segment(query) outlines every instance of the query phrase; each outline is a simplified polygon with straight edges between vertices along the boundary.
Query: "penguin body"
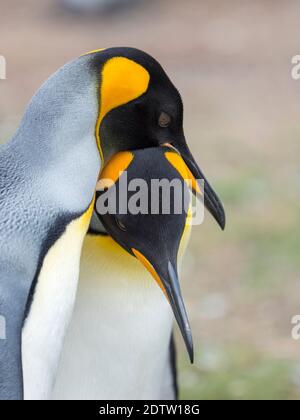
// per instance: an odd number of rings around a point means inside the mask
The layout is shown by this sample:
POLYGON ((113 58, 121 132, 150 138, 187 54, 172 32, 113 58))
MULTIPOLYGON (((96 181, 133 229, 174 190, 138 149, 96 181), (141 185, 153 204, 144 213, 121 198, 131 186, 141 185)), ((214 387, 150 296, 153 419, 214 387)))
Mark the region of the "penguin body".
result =
POLYGON ((100 159, 94 133, 97 116, 97 98, 94 92, 94 84, 88 80, 82 67, 87 59, 82 59, 81 64, 76 61, 67 65, 47 81, 31 102, 16 134, 9 142, 0 148, 0 240, 1 244, 0 269, 1 273, 0 288, 0 313, 6 318, 7 339, 0 342, 0 395, 2 399, 32 398, 37 399, 47 398, 58 358, 64 329, 68 322, 77 285, 81 245, 89 224, 91 213, 86 213, 91 205, 100 167, 100 159), (67 296, 62 306, 58 298, 59 294, 67 296), (72 110, 72 115, 68 110, 68 103, 72 110), (56 322, 60 310, 61 318, 56 322), (52 112, 46 109, 51 106, 52 112))
MULTIPOLYGON (((72 321, 67 332, 52 399, 69 399, 73 400, 92 399, 161 400, 176 399, 177 391, 172 333, 174 317, 169 302, 150 274, 141 263, 127 252, 109 236, 100 233, 104 228, 93 220, 91 233, 86 238, 84 243, 78 291, 72 321)), ((137 241, 161 250, 162 256, 166 247, 180 266, 189 238, 190 226, 185 224, 186 215, 180 214, 173 216, 150 215, 136 217, 136 224, 140 226, 141 234, 137 241)), ((165 159, 163 150, 177 157, 178 155, 166 147, 133 152, 135 163, 129 165, 127 174, 129 184, 138 174, 150 184, 150 179, 165 175, 169 179, 180 176, 173 166, 165 159)), ((120 154, 120 159, 115 158, 116 163, 113 172, 120 173, 117 163, 125 162, 125 154, 120 154)), ((109 167, 104 168, 103 177, 112 172, 109 168, 114 166, 113 162, 109 167)), ((131 217, 124 216, 122 221, 126 224, 131 217)))
MULTIPOLYGON (((23 371, 25 383, 25 395, 39 399, 46 396, 49 386, 53 369, 59 355, 58 337, 53 329, 58 326, 62 327, 66 325, 71 308, 72 300, 66 300, 65 305, 66 312, 62 311, 59 323, 47 323, 47 318, 43 317, 44 309, 53 321, 60 308, 56 292, 72 295, 69 290, 71 281, 73 290, 73 300, 78 276, 80 251, 82 244, 90 219, 86 213, 93 198, 93 188, 91 188, 91 197, 85 202, 80 203, 76 212, 63 206, 55 208, 52 201, 47 199, 47 191, 45 191, 45 199, 36 195, 34 189, 43 178, 30 179, 25 175, 18 173, 20 166, 14 172, 15 182, 10 183, 12 194, 8 194, 7 183, 1 191, 5 191, 5 200, 1 201, 0 222, 2 227, 0 235, 1 247, 0 265, 1 269, 1 315, 5 317, 7 329, 7 339, 0 343, 0 350, 6 354, 5 364, 1 364, 1 368, 11 377, 11 369, 16 369, 16 377, 12 385, 14 389, 20 380, 23 371), (21 341, 10 350, 10 345, 14 342, 13 337, 17 328, 19 337, 23 328, 22 354, 23 358, 23 369, 21 369, 21 341), (40 381, 37 373, 33 376, 35 363, 40 363, 42 368, 39 373, 47 376, 48 381, 40 381), (40 323, 46 340, 41 340, 41 331, 36 331, 36 323, 40 323), (37 394, 30 391, 32 382, 40 385, 36 388, 37 394), (45 356, 47 352, 54 359, 54 363, 49 364, 45 356), (54 281, 59 277, 61 281, 56 290, 54 288, 54 281), (43 310, 34 310, 36 305, 42 303, 43 310), (34 342, 33 337, 38 338, 38 346, 34 342), (49 281, 43 281, 47 276, 49 281), (65 246, 72 243, 72 247, 65 246), (61 251, 56 251, 59 246, 61 251), (24 187, 26 191, 24 198, 24 187)), ((3 383, 4 398, 20 398, 23 394, 23 386, 20 381, 17 394, 11 389, 6 389, 3 383)), ((5 381, 5 372, 1 376, 1 381, 5 381)))
POLYGON ((71 324, 67 333, 58 370, 58 375, 54 389, 53 399, 89 400, 110 399, 175 399, 176 393, 171 363, 170 344, 173 321, 172 312, 165 298, 151 277, 140 263, 129 255, 108 236, 87 235, 84 244, 77 297, 71 324))

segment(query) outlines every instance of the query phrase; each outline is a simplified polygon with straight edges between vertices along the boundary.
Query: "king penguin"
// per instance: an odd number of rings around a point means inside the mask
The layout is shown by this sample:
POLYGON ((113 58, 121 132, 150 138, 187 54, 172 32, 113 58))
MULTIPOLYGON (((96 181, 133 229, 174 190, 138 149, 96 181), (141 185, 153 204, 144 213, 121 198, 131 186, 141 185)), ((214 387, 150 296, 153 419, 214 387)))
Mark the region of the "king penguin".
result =
POLYGON ((178 397, 174 340, 172 334, 174 315, 184 339, 191 361, 193 361, 193 346, 191 330, 180 289, 178 274, 191 232, 191 198, 189 192, 196 181, 181 157, 173 148, 163 147, 131 152, 122 152, 115 155, 104 168, 97 186, 97 208, 99 220, 94 219, 84 244, 80 278, 74 313, 65 341, 52 399, 87 400, 170 400, 178 397), (147 190, 136 195, 136 190, 133 183, 141 179, 147 184, 147 190), (143 199, 143 205, 139 200, 139 209, 131 214, 130 202, 143 199), (111 203, 107 212, 102 210, 105 202, 111 203), (159 191, 154 188, 153 181, 162 187, 159 191), (125 184, 129 195, 121 189, 125 184), (164 215, 163 208, 170 209, 164 215), (177 189, 171 191, 168 186, 177 189))
MULTIPOLYGON (((65 333, 73 308, 76 292, 82 243, 90 222, 94 201, 95 187, 104 164, 117 152, 157 146, 170 143, 179 151, 195 178, 202 179, 203 175, 188 148, 183 133, 183 109, 180 95, 159 63, 146 53, 132 48, 111 48, 90 52, 64 66, 48 79, 31 101, 14 137, 0 148, 0 315, 6 324, 6 340, 0 340, 0 399, 47 399, 50 395, 65 333)), ((206 205, 223 228, 225 221, 224 211, 218 197, 206 182, 207 198, 206 205)))

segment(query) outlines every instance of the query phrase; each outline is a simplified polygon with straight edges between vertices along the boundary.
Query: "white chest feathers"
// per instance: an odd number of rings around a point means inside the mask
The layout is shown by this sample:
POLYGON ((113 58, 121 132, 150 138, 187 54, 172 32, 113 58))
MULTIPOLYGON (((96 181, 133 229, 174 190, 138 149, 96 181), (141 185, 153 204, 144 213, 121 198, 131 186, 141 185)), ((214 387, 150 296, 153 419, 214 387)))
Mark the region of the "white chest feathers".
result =
POLYGON ((174 397, 169 357, 169 347, 173 321, 173 316, 169 305, 159 287, 138 261, 126 253, 109 238, 105 238, 88 236, 85 240, 78 291, 74 313, 66 338, 58 371, 58 375, 54 390, 53 399, 157 399, 174 397))
POLYGON ((22 332, 22 354, 24 389, 24 399, 29 400, 48 399, 52 389, 57 367, 66 330, 73 310, 79 274, 80 258, 83 240, 87 230, 91 214, 89 210, 81 218, 70 223, 62 237, 50 248, 43 262, 42 268, 38 279, 34 296, 30 311, 22 332))

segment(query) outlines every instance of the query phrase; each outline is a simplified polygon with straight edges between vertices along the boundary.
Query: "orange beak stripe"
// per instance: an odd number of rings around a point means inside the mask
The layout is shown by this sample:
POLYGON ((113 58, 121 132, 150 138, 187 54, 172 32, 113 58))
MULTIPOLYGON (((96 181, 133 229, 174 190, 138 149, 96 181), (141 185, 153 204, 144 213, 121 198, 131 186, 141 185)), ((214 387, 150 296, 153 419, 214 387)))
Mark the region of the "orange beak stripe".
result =
POLYGON ((181 156, 178 152, 166 152, 165 155, 166 158, 169 162, 177 171, 186 182, 193 192, 196 193, 203 195, 202 191, 201 191, 198 183, 194 176, 189 169, 181 156))
POLYGON ((137 259, 141 262, 150 273, 153 277, 163 292, 169 302, 169 299, 165 288, 158 274, 152 264, 148 261, 146 257, 137 250, 133 248, 132 247, 132 251, 137 259))

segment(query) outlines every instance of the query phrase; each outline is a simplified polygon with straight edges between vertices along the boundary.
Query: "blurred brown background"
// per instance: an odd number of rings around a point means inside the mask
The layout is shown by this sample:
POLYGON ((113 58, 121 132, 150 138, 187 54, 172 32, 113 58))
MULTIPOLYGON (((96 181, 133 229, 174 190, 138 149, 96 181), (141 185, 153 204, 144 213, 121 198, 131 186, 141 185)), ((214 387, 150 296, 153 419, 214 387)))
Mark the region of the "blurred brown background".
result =
POLYGON ((195 227, 184 270, 184 291, 196 342, 196 361, 194 366, 189 366, 184 349, 180 350, 180 379, 183 398, 224 399, 266 398, 277 399, 300 398, 300 343, 291 339, 291 318, 300 312, 300 198, 299 181, 300 126, 299 122, 300 82, 291 79, 291 57, 300 53, 300 2, 291 0, 227 0, 146 0, 131 7, 104 14, 84 16, 61 9, 57 0, 2 0, 0 19, 0 53, 7 59, 7 81, 0 81, 0 137, 3 142, 14 132, 26 105, 35 91, 48 76, 67 61, 89 50, 112 46, 134 46, 147 51, 161 62, 182 94, 185 104, 185 124, 188 141, 203 169, 223 200, 227 211, 227 229, 223 234, 208 215, 203 226, 195 227))

